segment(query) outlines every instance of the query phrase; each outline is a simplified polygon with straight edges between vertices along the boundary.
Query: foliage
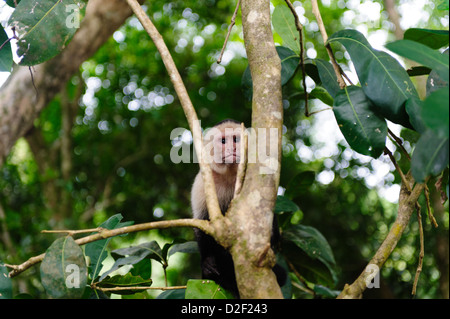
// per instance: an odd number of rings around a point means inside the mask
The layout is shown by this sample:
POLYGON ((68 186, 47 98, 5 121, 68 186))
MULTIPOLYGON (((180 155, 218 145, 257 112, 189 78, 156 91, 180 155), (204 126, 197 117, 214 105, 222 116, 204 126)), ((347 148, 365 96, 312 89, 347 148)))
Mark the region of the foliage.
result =
MULTIPOLYGON (((71 180, 65 180, 60 174, 60 159, 48 156, 51 165, 42 171, 24 142, 19 142, 1 171, 0 186, 0 203, 8 217, 7 227, 18 247, 15 257, 6 248, 0 248, 0 262, 20 262, 49 246, 41 269, 40 285, 30 279, 33 296, 105 298, 118 293, 124 298, 214 298, 231 297, 213 282, 194 280, 199 275, 197 250, 190 230, 169 230, 104 239, 86 245, 83 252, 70 235, 53 241, 38 234, 38 230, 61 225, 71 228, 92 227, 93 223, 108 229, 129 225, 118 212, 137 222, 189 216, 189 191, 196 169, 192 164, 175 165, 168 160, 173 144, 191 146, 188 131, 181 141, 168 141, 172 128, 185 126, 184 118, 158 55, 147 36, 140 30, 136 18, 131 18, 67 86, 67 96, 75 98, 80 86, 84 93, 71 130, 73 142, 73 164, 71 180), (54 184, 61 199, 65 193, 70 197, 70 215, 57 216, 62 210, 48 205, 48 198, 42 189, 54 184), (79 266, 81 290, 65 290, 63 284, 72 273, 64 272, 67 260, 79 266), (145 291, 156 284, 158 271, 166 284, 187 284, 186 289, 168 291, 155 295, 145 291), (186 266, 179 268, 177 258, 181 258, 186 266)), ((318 57, 306 60, 306 75, 315 82, 308 95, 315 105, 328 104, 345 140, 337 145, 338 151, 326 158, 314 155, 310 160, 299 156, 301 150, 316 154, 320 149, 310 128, 319 120, 305 118, 302 113, 307 89, 300 86, 300 47, 292 13, 281 1, 275 7, 272 18, 276 39, 284 45, 276 47, 282 63, 282 82, 284 95, 286 132, 284 136, 281 184, 285 189, 284 197, 279 195, 275 209, 282 232, 283 241, 278 257, 288 270, 291 264, 301 275, 300 279, 292 270, 283 291, 286 298, 333 298, 344 283, 353 280, 386 234, 395 214, 395 206, 380 197, 373 187, 368 187, 364 177, 374 172, 375 161, 389 145, 387 120, 403 125, 404 146, 413 155, 410 163, 404 155, 392 150, 401 168, 410 169, 417 182, 441 180, 443 193, 448 193, 448 68, 448 54, 440 52, 448 43, 448 31, 413 28, 405 31, 405 39, 386 44, 389 50, 427 67, 428 78, 426 99, 420 98, 410 74, 394 57, 373 47, 362 33, 353 29, 343 29, 338 19, 344 12, 333 3, 322 15, 330 21, 328 29, 332 34, 328 40, 342 64, 352 62, 360 82, 340 89, 334 71, 317 37, 318 31, 305 27, 305 38, 318 53, 318 57), (319 177, 324 171, 334 175, 331 183, 321 183, 319 177), (338 43, 344 46, 350 59, 346 60, 338 43)), ((205 127, 229 116, 249 123, 252 81, 242 50, 242 40, 238 31, 232 32, 229 54, 235 57, 223 67, 214 62, 223 41, 233 5, 225 1, 154 1, 146 3, 149 13, 158 24, 179 68, 205 127)), ((68 13, 62 11, 58 1, 22 0, 10 20, 10 24, 19 23, 19 55, 26 53, 20 64, 33 65, 56 56, 75 32, 55 28, 68 13), (37 2, 45 6, 38 19, 30 21, 26 11, 37 2), (43 50, 44 45, 49 28, 61 37, 43 50), (28 27, 36 29, 37 37, 20 30, 28 27)), ((417 263, 417 222, 412 222, 408 232, 382 273, 392 296, 409 297, 411 278, 417 263)), ((418 296, 439 297, 438 288, 439 256, 435 249, 440 237, 448 238, 448 201, 447 208, 439 213, 441 230, 431 233, 429 224, 424 229, 430 233, 426 241, 426 260, 418 296)), ((62 98, 58 98, 43 113, 35 125, 45 140, 41 147, 45 151, 57 146, 61 137, 62 98)), ((12 298, 14 279, 5 278, 6 268, 0 264, 0 297, 12 298)), ((9 41, 0 52, 0 70, 10 70, 13 62, 9 41)), ((389 172, 383 182, 385 187, 400 183, 400 177, 389 172)), ((6 39, 1 29, 0 44, 6 39)))

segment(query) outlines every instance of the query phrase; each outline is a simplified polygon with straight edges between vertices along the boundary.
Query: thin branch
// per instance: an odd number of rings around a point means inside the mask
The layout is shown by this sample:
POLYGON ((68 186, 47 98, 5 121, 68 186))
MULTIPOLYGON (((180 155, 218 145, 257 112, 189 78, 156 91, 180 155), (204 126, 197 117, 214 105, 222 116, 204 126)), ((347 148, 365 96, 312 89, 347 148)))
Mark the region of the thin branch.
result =
POLYGON ((236 6, 235 10, 231 19, 230 25, 229 25, 227 34, 219 57, 217 61, 218 64, 220 64, 222 60, 223 54, 227 44, 230 34, 232 29, 235 24, 235 20, 240 6, 240 1, 242 0, 238 0, 236 6))
POLYGON ((427 185, 425 185, 425 190, 424 192, 426 201, 428 216, 430 220, 430 221, 436 229, 438 226, 438 224, 432 213, 432 211, 430 201, 430 194, 429 189, 427 185))
POLYGON ((308 94, 306 84, 306 73, 304 61, 304 53, 303 32, 303 27, 296 12, 294 7, 290 1, 291 0, 285 0, 286 3, 294 16, 296 28, 299 34, 300 57, 300 63, 302 71, 302 82, 304 90, 305 96, 305 116, 309 117, 311 114, 309 113, 308 102, 308 94))
POLYGON ((313 13, 315 16, 322 36, 325 47, 329 56, 335 72, 339 85, 341 89, 345 87, 346 85, 341 73, 342 70, 335 59, 335 58, 330 45, 328 44, 327 43, 328 38, 324 24, 319 9, 317 0, 313 0, 311 1, 312 5, 312 9, 313 13))
POLYGON ((108 288, 102 287, 97 286, 95 282, 91 287, 91 288, 105 292, 123 291, 136 290, 134 291, 147 290, 152 290, 150 289, 157 290, 172 290, 185 289, 188 287, 186 286, 181 286, 161 287, 139 287, 141 286, 133 287, 112 287, 108 288))
POLYGON ((421 208, 420 204, 416 201, 416 208, 418 221, 419 229, 420 247, 419 260, 416 272, 413 286, 412 291, 412 295, 415 296, 416 294, 417 286, 419 277, 421 272, 422 272, 424 253, 424 238, 421 213, 421 208))
POLYGON ((74 236, 72 235, 87 233, 96 232, 100 232, 105 229, 103 228, 100 227, 96 228, 89 229, 75 230, 42 230, 41 233, 46 234, 59 234, 64 233, 69 235, 70 236, 74 236))
MULTIPOLYGON (((209 221, 196 219, 180 219, 174 220, 152 222, 133 225, 109 230, 96 228, 100 232, 75 240, 78 245, 82 245, 99 240, 112 237, 119 235, 153 229, 163 229, 177 227, 194 227, 200 229, 206 233, 206 234, 213 235, 213 229, 209 221)), ((45 253, 32 257, 20 265, 5 265, 8 267, 13 269, 9 274, 11 278, 21 273, 36 264, 42 261, 45 255, 45 253)))
POLYGON ((406 156, 408 160, 411 160, 411 158, 407 151, 406 150, 403 145, 403 141, 398 137, 388 128, 388 133, 397 144, 400 148, 402 151, 406 156))
POLYGON ((411 187, 407 181, 405 176, 395 159, 393 155, 390 150, 386 147, 385 146, 384 153, 385 154, 387 154, 391 160, 400 176, 402 181, 402 184, 406 186, 409 192, 410 191, 411 193, 411 187))
POLYGON ((127 0, 129 5, 139 20, 146 31, 152 39, 162 59, 184 111, 191 130, 196 151, 204 184, 207 208, 211 221, 223 218, 218 202, 214 181, 212 176, 211 167, 205 163, 203 159, 207 157, 203 147, 202 134, 197 115, 190 99, 188 93, 171 55, 165 43, 163 38, 137 1, 138 0, 127 0))

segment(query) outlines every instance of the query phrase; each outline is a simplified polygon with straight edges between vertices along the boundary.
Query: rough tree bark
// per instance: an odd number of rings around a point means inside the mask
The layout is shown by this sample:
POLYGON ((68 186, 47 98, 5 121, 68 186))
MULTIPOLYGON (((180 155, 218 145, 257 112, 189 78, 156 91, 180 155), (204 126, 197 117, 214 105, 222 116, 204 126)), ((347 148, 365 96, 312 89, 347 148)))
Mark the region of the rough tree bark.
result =
POLYGON ((227 215, 239 235, 237 240, 232 244, 231 251, 234 262, 238 287, 241 298, 283 298, 275 276, 271 269, 275 263, 275 257, 270 247, 270 240, 273 217, 273 209, 276 199, 280 170, 282 115, 281 63, 275 48, 270 19, 270 0, 243 0, 241 7, 244 38, 253 84, 252 117, 252 126, 257 137, 257 142, 266 135, 266 151, 267 158, 257 157, 255 162, 250 161, 250 155, 245 178, 240 195, 235 199, 227 215), (276 135, 275 140, 277 145, 270 145, 270 129, 275 129, 276 135), (269 152, 270 146, 275 147, 278 152, 269 152))
POLYGON ((42 110, 61 89, 65 84, 78 70, 82 62, 91 57, 112 34, 131 15, 131 11, 126 2, 121 0, 89 0, 86 11, 86 15, 73 39, 61 54, 46 62, 32 68, 36 90, 34 89, 29 69, 25 67, 16 67, 13 73, 0 91, 0 167, 3 165, 5 158, 16 141, 32 128, 34 121, 42 110))

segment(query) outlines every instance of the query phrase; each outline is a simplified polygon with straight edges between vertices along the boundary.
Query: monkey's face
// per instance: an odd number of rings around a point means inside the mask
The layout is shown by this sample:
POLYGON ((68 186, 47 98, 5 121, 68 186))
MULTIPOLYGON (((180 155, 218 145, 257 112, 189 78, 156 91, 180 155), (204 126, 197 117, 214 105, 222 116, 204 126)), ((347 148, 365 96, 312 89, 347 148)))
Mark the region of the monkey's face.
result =
POLYGON ((240 150, 241 128, 240 126, 233 123, 225 123, 209 129, 205 136, 204 143, 205 149, 210 156, 208 160, 210 164, 214 164, 215 167, 226 166, 236 164, 238 164, 240 160, 240 150))
POLYGON ((240 157, 240 128, 236 129, 230 128, 224 128, 215 138, 214 157, 215 163, 232 164, 239 163, 240 157))

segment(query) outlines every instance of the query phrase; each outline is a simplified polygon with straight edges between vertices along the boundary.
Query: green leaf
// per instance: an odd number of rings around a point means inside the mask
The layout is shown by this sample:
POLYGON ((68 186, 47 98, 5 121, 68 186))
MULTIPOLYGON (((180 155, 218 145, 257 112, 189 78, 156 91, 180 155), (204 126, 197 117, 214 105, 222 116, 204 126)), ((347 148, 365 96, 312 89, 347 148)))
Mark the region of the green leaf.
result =
MULTIPOLYGON (((298 66, 300 58, 293 51, 286 47, 278 46, 276 49, 280 59, 282 68, 281 73, 281 86, 285 85, 293 76, 298 66)), ((243 74, 241 82, 241 86, 243 90, 244 95, 248 100, 252 100, 252 91, 253 87, 250 69, 251 68, 247 67, 243 74)))
POLYGON ((274 29, 280 36, 283 39, 283 43, 299 55, 300 53, 299 33, 295 25, 295 20, 293 15, 290 9, 284 4, 279 4, 281 5, 276 6, 273 12, 272 17, 272 22, 274 29))
POLYGON ((1 262, 0 265, 0 299, 12 299, 12 282, 10 276, 9 278, 9 273, 7 268, 1 262))
MULTIPOLYGON (((86 256, 90 258, 89 268, 89 272, 91 280, 94 281, 99 274, 102 268, 102 262, 106 259, 108 254, 106 249, 108 244, 112 237, 110 238, 104 239, 89 243, 85 245, 85 252, 86 256)), ((106 221, 98 226, 106 229, 114 229, 126 226, 132 224, 132 222, 119 223, 123 218, 122 214, 117 214, 112 216, 106 221)))
POLYGON ((196 241, 189 241, 187 242, 175 244, 170 248, 169 253, 169 257, 174 254, 178 252, 181 253, 199 253, 198 245, 196 241))
POLYGON ((281 85, 283 86, 284 85, 291 79, 295 72, 299 64, 300 59, 298 55, 294 53, 291 49, 281 46, 279 46, 275 48, 277 52, 281 61, 281 68, 282 66, 281 75, 281 85))
POLYGON ((8 37, 2 26, 0 24, 0 46, 3 45, 2 49, 0 51, 0 72, 11 72, 11 69, 13 64, 13 60, 10 41, 9 43, 8 38, 8 37))
POLYGON ((349 86, 340 91, 335 97, 333 110, 340 129, 349 145, 356 151, 362 154, 371 156, 376 158, 381 155, 384 149, 387 132, 387 125, 385 120, 373 111, 371 103, 366 97, 362 89, 356 86, 349 86))
POLYGON ((432 92, 424 101, 421 115, 425 125, 429 127, 437 136, 449 138, 449 88, 442 88, 442 89, 432 92))
POLYGON ((229 292, 211 280, 192 280, 192 279, 188 281, 185 295, 185 299, 234 299, 234 296, 229 292))
POLYGON ((156 297, 156 299, 185 299, 185 297, 186 289, 177 289, 175 290, 166 290, 156 297))
POLYGON ((411 161, 411 168, 412 174, 416 181, 422 183, 430 175, 436 176, 444 170, 449 165, 449 138, 439 137, 431 130, 427 130, 420 138, 416 145, 411 161))
POLYGON ((35 65, 43 62, 55 56, 65 48, 79 27, 79 23, 81 20, 81 9, 84 9, 86 2, 79 0, 22 0, 18 5, 9 20, 9 25, 14 28, 19 37, 17 55, 22 58, 20 65, 35 65))
POLYGON ((405 31, 404 35, 404 39, 414 41, 425 45, 433 49, 438 49, 449 44, 449 30, 435 30, 415 28, 412 28, 405 31))
POLYGON ((76 243, 71 236, 56 239, 47 250, 40 267, 41 281, 47 293, 53 298, 80 298, 83 294, 87 281, 87 269, 82 249, 76 243))
POLYGON ((141 244, 137 246, 133 246, 126 248, 116 249, 111 253, 123 256, 137 256, 141 258, 148 258, 153 259, 159 262, 163 265, 167 265, 167 261, 164 256, 163 252, 159 245, 156 241, 152 241, 141 244))
POLYGON ((415 130, 419 133, 424 133, 427 129, 422 119, 421 113, 422 111, 423 105, 423 101, 422 101, 417 97, 413 97, 409 99, 408 99, 405 105, 407 113, 408 113, 410 120, 411 123, 415 130))
POLYGON ((439 76, 446 81, 450 80, 449 79, 449 55, 444 55, 439 52, 432 49, 427 46, 420 43, 409 40, 399 40, 394 42, 386 44, 386 47, 393 52, 409 59, 415 61, 428 67, 436 71, 439 76))
POLYGON ((337 280, 335 260, 330 246, 324 236, 316 229, 312 227, 303 225, 295 225, 285 230, 282 235, 282 251, 300 272, 311 282, 316 281, 328 284, 335 284, 337 280))
POLYGON ((276 201, 274 211, 274 213, 289 212, 295 212, 301 209, 292 201, 286 197, 284 196, 282 196, 278 195, 276 201))
MULTIPOLYGON (((117 259, 113 265, 109 270, 105 272, 99 277, 98 281, 101 281, 113 272, 124 266, 133 265, 134 265, 142 261, 145 257, 139 256, 127 256, 129 257, 125 257, 117 259)), ((148 260, 147 262, 151 265, 151 264, 148 260)))
POLYGON ((374 50, 362 34, 355 30, 343 30, 335 33, 328 39, 328 43, 338 42, 344 45, 350 55, 365 94, 373 103, 375 111, 391 121, 402 125, 412 129, 405 108, 405 103, 407 99, 417 95, 415 88, 406 72, 398 61, 385 52, 374 50))
POLYGON ((118 275, 111 277, 109 277, 95 284, 97 287, 106 288, 130 288, 128 289, 122 289, 113 291, 114 294, 125 295, 135 294, 136 293, 141 292, 146 289, 131 289, 135 287, 143 288, 150 287, 152 283, 152 279, 144 279, 139 276, 134 276, 130 273, 123 275, 118 275))
POLYGON ((337 93, 341 90, 337 80, 336 74, 335 74, 333 66, 328 62, 324 60, 320 59, 315 59, 314 61, 318 69, 322 85, 334 99, 337 93))
POLYGON ((330 298, 335 298, 339 295, 341 291, 335 290, 333 290, 327 287, 320 285, 315 285, 313 291, 318 295, 325 296, 323 297, 330 298))

